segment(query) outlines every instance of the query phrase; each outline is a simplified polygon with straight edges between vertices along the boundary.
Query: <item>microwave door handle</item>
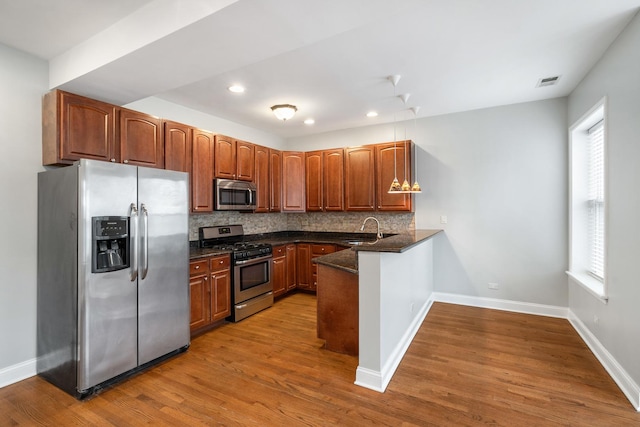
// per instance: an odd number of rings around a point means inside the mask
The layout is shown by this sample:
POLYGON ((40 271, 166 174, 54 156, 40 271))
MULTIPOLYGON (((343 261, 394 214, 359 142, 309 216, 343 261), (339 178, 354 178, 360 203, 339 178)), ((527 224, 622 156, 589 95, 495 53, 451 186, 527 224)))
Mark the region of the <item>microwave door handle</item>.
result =
POLYGON ((252 205, 252 200, 253 196, 252 191, 251 189, 247 189, 249 196, 249 205, 252 205))
POLYGON ((130 214, 130 259, 132 259, 130 269, 130 280, 135 281, 138 275, 138 211, 136 207, 135 203, 131 203, 130 208, 131 213, 130 214))
POLYGON ((141 280, 144 280, 146 278, 148 271, 148 216, 148 211, 145 205, 141 203, 140 209, 142 212, 143 225, 142 238, 142 260, 143 264, 141 267, 141 280))

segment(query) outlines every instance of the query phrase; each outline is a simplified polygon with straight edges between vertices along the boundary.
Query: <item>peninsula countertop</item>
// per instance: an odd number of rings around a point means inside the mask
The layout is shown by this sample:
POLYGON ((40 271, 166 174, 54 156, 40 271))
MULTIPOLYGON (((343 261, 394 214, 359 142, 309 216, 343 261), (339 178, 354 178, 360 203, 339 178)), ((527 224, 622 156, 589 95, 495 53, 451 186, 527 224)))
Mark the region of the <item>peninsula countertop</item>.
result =
POLYGON ((401 253, 418 244, 426 240, 431 238, 443 230, 437 229, 428 229, 426 230, 417 230, 398 234, 378 240, 363 241, 359 244, 352 246, 350 250, 345 250, 315 258, 311 261, 320 264, 325 265, 346 271, 354 274, 358 274, 358 269, 357 252, 361 251, 374 252, 384 252, 401 253))

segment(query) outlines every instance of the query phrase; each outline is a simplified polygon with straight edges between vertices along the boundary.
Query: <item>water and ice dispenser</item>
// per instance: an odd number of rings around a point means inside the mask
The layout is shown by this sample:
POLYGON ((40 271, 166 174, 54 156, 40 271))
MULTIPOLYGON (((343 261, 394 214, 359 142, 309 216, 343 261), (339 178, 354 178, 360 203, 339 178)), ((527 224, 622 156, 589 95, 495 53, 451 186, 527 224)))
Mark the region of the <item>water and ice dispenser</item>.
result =
POLYGON ((127 268, 130 266, 129 217, 122 217, 102 216, 102 217, 92 217, 92 273, 99 273, 113 271, 127 268))

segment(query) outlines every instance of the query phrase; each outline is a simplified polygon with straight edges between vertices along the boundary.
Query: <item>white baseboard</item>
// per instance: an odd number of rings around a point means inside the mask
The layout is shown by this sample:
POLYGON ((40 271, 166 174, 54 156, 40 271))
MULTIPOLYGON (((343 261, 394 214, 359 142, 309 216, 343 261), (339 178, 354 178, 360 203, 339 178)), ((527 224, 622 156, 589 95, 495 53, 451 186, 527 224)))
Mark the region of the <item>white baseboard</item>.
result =
POLYGON ((36 360, 35 358, 1 369, 0 370, 0 388, 7 386, 33 376, 37 374, 36 365, 36 360))
POLYGON ((407 330, 391 354, 389 358, 383 366, 381 371, 376 371, 358 366, 356 373, 356 379, 354 384, 380 392, 384 392, 406 352, 432 306, 433 300, 429 298, 418 312, 407 330))
POLYGON ((568 319, 572 325, 602 365, 622 391, 637 411, 640 411, 640 387, 628 374, 624 369, 595 336, 573 312, 569 311, 568 319))
POLYGON ((438 292, 434 292, 431 297, 433 301, 463 305, 507 311, 561 318, 568 318, 568 308, 564 307, 531 303, 490 298, 447 293, 438 292))

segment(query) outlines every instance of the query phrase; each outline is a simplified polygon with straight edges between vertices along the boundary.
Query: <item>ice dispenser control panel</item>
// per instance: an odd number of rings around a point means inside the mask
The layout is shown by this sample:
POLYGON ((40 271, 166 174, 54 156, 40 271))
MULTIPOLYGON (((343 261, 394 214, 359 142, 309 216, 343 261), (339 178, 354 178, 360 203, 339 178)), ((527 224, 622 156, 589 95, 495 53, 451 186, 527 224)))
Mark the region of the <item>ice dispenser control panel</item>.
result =
POLYGON ((125 217, 103 216, 101 217, 92 217, 92 224, 93 228, 92 237, 92 273, 100 273, 114 271, 130 267, 129 244, 129 218, 125 217))

